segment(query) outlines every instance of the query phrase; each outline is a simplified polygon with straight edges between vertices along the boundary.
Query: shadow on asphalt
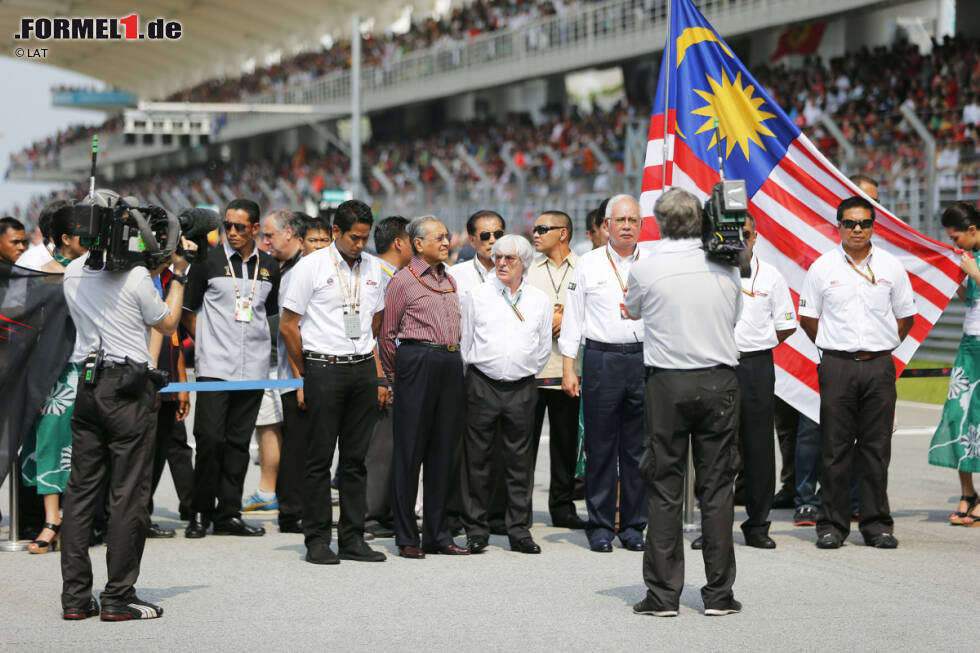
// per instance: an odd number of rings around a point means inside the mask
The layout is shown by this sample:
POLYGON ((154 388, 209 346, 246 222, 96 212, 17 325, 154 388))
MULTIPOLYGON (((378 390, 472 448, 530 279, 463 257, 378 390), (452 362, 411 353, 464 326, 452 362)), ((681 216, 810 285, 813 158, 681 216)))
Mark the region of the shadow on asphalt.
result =
POLYGON ((139 592, 140 598, 152 602, 160 601, 201 589, 210 588, 210 585, 193 585, 189 586, 178 586, 167 588, 148 588, 140 587, 139 592))
MULTIPOLYGON (((596 594, 620 599, 626 604, 630 606, 643 599, 646 595, 646 586, 641 583, 637 584, 610 588, 596 591, 596 594)), ((698 611, 702 610, 704 606, 701 597, 699 588, 690 584, 685 583, 680 599, 680 604, 691 609, 698 611)))

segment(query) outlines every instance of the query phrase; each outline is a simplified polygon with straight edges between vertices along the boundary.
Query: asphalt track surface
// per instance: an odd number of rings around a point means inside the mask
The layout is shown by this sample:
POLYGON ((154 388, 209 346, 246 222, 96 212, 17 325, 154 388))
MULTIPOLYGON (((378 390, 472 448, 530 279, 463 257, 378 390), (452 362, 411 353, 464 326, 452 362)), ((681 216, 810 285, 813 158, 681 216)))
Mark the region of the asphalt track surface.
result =
MULTIPOLYGON (((165 607, 163 619, 128 623, 65 622, 60 619, 60 554, 0 553, 0 650, 5 651, 265 651, 294 650, 371 651, 577 651, 584 650, 627 651, 976 650, 977 568, 980 528, 950 527, 946 521, 959 492, 954 472, 926 464, 926 448, 940 412, 927 406, 900 404, 888 487, 900 548, 886 552, 865 547, 855 531, 839 551, 821 551, 814 546, 814 529, 793 527, 791 510, 774 511, 771 533, 779 548, 768 552, 744 546, 737 524, 745 513, 736 508, 737 598, 745 604, 742 614, 706 618, 698 589, 705 577, 699 553, 686 549, 686 581, 678 619, 632 615, 631 605, 644 596, 640 554, 617 548, 610 555, 589 552, 584 532, 551 528, 547 513, 547 446, 542 447, 535 487, 533 534, 544 550, 538 556, 507 551, 506 536, 494 536, 486 553, 467 557, 428 556, 424 561, 397 558, 393 540, 376 540, 370 545, 389 554, 387 562, 316 566, 304 562, 302 535, 278 534, 274 514, 248 518, 267 526, 267 536, 256 538, 216 537, 148 541, 137 588, 141 597, 165 607)), ((156 498, 155 522, 178 529, 175 495, 167 473, 156 498)), ((96 594, 105 583, 104 547, 93 549, 96 594)), ((246 492, 257 486, 258 467, 249 468, 246 492)), ((6 505, 1 536, 7 538, 6 505)))

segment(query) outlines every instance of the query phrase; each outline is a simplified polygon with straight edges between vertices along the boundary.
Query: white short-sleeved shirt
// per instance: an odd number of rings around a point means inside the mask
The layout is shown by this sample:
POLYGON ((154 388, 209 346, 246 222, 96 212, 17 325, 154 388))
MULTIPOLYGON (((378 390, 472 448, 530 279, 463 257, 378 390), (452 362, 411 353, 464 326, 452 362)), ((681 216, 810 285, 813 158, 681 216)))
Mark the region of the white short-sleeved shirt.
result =
POLYGON ((735 340, 740 353, 771 349, 778 345, 777 331, 793 329, 797 327, 796 314, 786 281, 776 268, 753 255, 750 265, 750 277, 741 279, 743 306, 740 318, 735 327, 735 340))
POLYGON ((519 288, 515 306, 521 317, 510 306, 511 292, 495 276, 462 297, 461 354, 466 364, 472 364, 489 377, 503 381, 514 381, 538 374, 551 356, 551 330, 553 306, 544 292, 524 281, 519 288))
POLYGON ((819 327, 815 345, 820 349, 846 351, 891 351, 900 345, 896 320, 917 315, 909 276, 896 257, 873 245, 868 257, 860 265, 853 267, 842 247, 838 246, 824 254, 812 264, 805 278, 799 302, 799 316, 819 319, 819 327))
POLYGON ((291 271, 287 290, 281 306, 302 316, 299 324, 304 350, 324 354, 345 355, 350 354, 361 355, 371 353, 376 343, 372 328, 373 316, 384 309, 384 290, 387 277, 376 257, 362 252, 359 264, 355 263, 355 268, 359 267, 360 307, 360 337, 356 339, 347 338, 344 326, 345 286, 348 290, 347 301, 348 306, 355 287, 353 271, 333 244, 328 247, 318 250, 302 258, 291 271))
POLYGON ((609 245, 590 251, 580 257, 569 282, 558 345, 562 356, 573 358, 578 354, 580 343, 585 339, 606 343, 618 344, 642 342, 644 337, 643 322, 630 319, 621 313, 625 298, 622 286, 627 284, 631 267, 649 255, 643 248, 637 247, 631 256, 621 258, 609 245))
POLYGON ((454 265, 448 268, 448 272, 456 282, 457 292, 460 302, 462 302, 463 297, 475 288, 484 283, 489 279, 495 277, 493 268, 486 270, 476 257, 474 258, 454 265))
POLYGON ((666 369, 687 370, 711 367, 717 365, 737 366, 737 353, 734 332, 743 305, 737 269, 710 260, 705 256, 700 238, 661 240, 650 256, 634 265, 630 278, 626 306, 630 314, 641 317, 635 323, 645 329, 644 346, 644 365, 666 369))
POLYGON ((76 329, 76 340, 70 362, 81 363, 91 353, 103 348, 107 358, 120 363, 127 357, 137 362, 152 364, 148 351, 151 327, 167 317, 169 309, 156 288, 147 269, 141 266, 118 272, 95 271, 83 266, 89 255, 86 253, 69 264, 64 271, 63 288, 69 310, 76 329))
POLYGON ((27 249, 16 261, 16 265, 34 270, 40 270, 48 263, 54 260, 52 254, 45 245, 36 245, 27 249))

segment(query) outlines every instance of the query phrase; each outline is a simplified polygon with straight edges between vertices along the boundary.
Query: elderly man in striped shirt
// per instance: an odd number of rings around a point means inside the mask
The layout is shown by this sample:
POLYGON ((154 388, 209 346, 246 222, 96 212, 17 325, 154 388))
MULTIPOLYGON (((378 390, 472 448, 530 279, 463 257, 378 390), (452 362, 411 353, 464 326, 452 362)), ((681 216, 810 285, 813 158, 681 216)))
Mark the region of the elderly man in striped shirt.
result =
POLYGON ((452 465, 463 427, 463 365, 459 349, 461 313, 455 285, 444 264, 449 252, 449 234, 444 224, 433 216, 423 216, 412 221, 407 228, 413 252, 411 262, 392 278, 386 290, 384 315, 379 343, 383 369, 394 390, 393 416, 394 442, 391 485, 396 544, 402 557, 420 559, 428 552, 450 555, 468 555, 469 549, 455 544, 447 522, 445 504, 451 485, 452 465), (423 463, 426 471, 424 489, 422 537, 420 546, 414 511, 420 467, 423 463))

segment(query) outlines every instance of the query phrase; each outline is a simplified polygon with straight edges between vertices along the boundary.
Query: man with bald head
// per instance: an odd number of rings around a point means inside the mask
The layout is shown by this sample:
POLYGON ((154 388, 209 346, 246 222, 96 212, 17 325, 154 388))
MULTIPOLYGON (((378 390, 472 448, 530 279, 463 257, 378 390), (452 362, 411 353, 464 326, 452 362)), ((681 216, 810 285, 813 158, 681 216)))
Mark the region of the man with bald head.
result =
POLYGON ((639 463, 643 446, 643 325, 630 318, 625 306, 630 268, 646 255, 637 245, 641 222, 639 203, 630 195, 616 195, 606 204, 605 223, 610 236, 607 244, 581 256, 569 283, 558 345, 563 358, 563 390, 571 397, 581 396, 575 362, 581 342, 585 344, 582 371, 583 413, 585 425, 584 443, 586 456, 585 489, 589 520, 587 531, 591 550, 598 552, 612 552, 612 539, 618 535, 623 547, 633 551, 644 551, 643 531, 646 526, 646 486, 639 474, 639 463), (617 486, 619 490, 619 527, 616 531, 617 486))

